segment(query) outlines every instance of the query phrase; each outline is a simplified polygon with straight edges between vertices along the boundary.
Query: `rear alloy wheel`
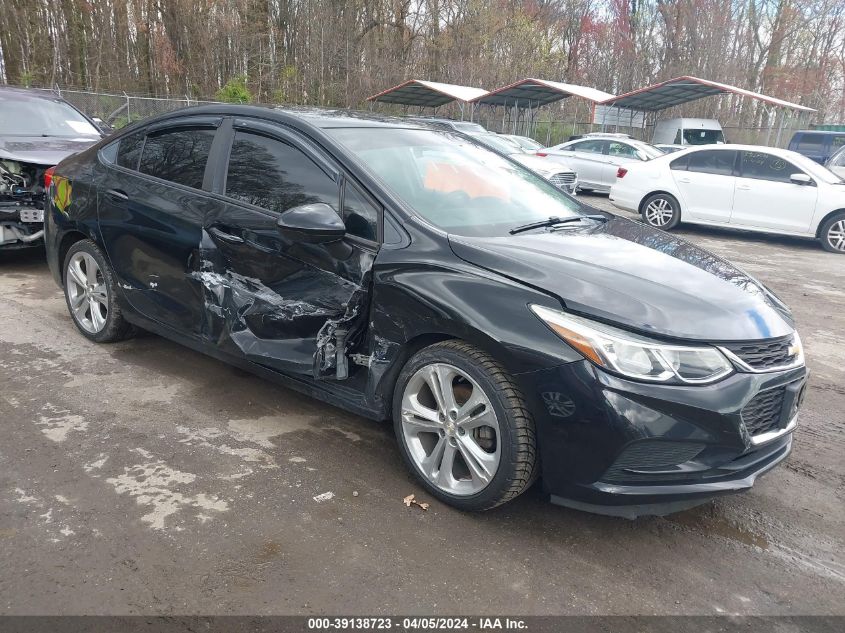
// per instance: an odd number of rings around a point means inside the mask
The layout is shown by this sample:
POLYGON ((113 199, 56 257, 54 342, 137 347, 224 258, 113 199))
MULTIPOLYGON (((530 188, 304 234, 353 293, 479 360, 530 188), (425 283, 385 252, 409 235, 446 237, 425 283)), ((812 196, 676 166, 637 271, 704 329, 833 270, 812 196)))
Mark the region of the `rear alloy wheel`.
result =
POLYGON ((82 334, 95 342, 104 343, 113 342, 127 338, 132 328, 124 319, 115 298, 116 291, 114 277, 110 267, 102 253, 95 243, 89 240, 82 240, 71 247, 66 255, 64 265, 64 287, 67 306, 75 324, 82 334))
POLYGON ((653 227, 665 230, 670 230, 676 227, 680 221, 680 208, 676 199, 671 195, 662 193, 658 193, 648 197, 643 204, 642 209, 642 215, 644 222, 653 227))
POLYGON ((841 214, 831 218, 825 222, 820 231, 822 246, 828 251, 841 254, 845 254, 845 214, 841 214))
POLYGON ((426 348, 413 357, 404 368, 397 383, 394 402, 395 431, 405 460, 429 492, 448 504, 467 510, 486 510, 512 499, 525 490, 536 477, 536 453, 533 423, 516 386, 498 363, 486 354, 466 343, 451 341, 426 348))

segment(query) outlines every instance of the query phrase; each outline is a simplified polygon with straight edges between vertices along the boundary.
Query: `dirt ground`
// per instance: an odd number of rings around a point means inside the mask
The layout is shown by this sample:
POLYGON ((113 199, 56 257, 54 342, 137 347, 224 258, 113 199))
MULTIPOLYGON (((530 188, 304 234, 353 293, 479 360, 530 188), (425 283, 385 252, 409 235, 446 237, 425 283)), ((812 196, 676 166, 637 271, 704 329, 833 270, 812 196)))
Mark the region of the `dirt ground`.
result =
MULTIPOLYGON (((507 506, 485 514, 463 514, 428 498, 402 466, 390 428, 314 401, 152 335, 110 346, 94 346, 77 333, 41 255, 3 256, 0 266, 0 614, 377 614, 381 613, 646 614, 845 614, 845 257, 825 253, 813 242, 686 227, 680 234, 732 260, 765 282, 795 310, 812 374, 791 457, 744 495, 723 498, 675 516, 632 521, 591 515, 550 505, 536 487, 507 506), (432 504, 428 511, 403 505, 402 498, 411 493, 432 504)), ((607 199, 595 196, 590 201, 607 208, 607 199)))

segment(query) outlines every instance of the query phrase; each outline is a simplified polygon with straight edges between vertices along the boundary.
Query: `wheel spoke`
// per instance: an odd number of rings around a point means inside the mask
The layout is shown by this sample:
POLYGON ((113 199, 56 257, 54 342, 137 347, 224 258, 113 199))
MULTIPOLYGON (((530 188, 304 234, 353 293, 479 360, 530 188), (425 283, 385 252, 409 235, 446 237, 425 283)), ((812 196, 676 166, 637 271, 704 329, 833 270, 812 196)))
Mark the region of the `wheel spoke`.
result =
POLYGON ((89 305, 91 317, 91 321, 94 327, 95 332, 99 332, 102 328, 105 322, 105 319, 102 314, 100 304, 93 298, 89 298, 89 305))
POLYGON ((87 284, 93 286, 98 283, 97 276, 99 269, 97 264, 93 257, 87 254, 84 254, 86 278, 87 284))
POLYGON ((415 395, 407 399, 403 404, 402 415, 404 422, 417 428, 418 432, 424 431, 437 432, 443 427, 438 417, 437 411, 424 406, 419 403, 418 397, 415 395))
POLYGON ((467 435, 457 437, 457 442, 458 448, 465 462, 469 469, 473 479, 477 479, 485 485, 491 481, 496 469, 498 458, 495 453, 487 453, 476 443, 472 437, 467 435))
POLYGON ((432 451, 420 461, 420 467, 427 477, 432 480, 436 478, 442 463, 445 449, 448 445, 448 440, 444 437, 440 437, 432 451))
POLYGON ((100 303, 107 308, 108 306, 107 296, 107 292, 105 284, 100 284, 91 289, 91 296, 100 303))
POLYGON ((84 293, 76 292, 78 293, 69 294, 69 300, 71 308, 74 311, 78 310, 81 305, 85 303, 86 299, 84 293))
POLYGON ((454 480, 453 471, 454 462, 457 449, 450 443, 446 442, 443 451, 442 457, 440 462, 436 480, 438 484, 445 487, 451 485, 454 480))
POLYGON ((468 431, 479 426, 485 425, 492 416, 492 410, 484 394, 479 390, 473 389, 471 396, 459 409, 457 415, 456 426, 468 431))
POLYGON ((76 305, 73 309, 74 314, 79 322, 83 324, 86 319, 86 314, 89 307, 89 303, 83 295, 77 306, 76 305))
POLYGON ((455 375, 453 371, 442 365, 432 365, 429 369, 426 380, 438 406, 439 412, 445 414, 450 411, 457 408, 455 401, 452 380, 455 375))
POLYGON ((81 269, 79 260, 74 260, 69 264, 68 271, 69 275, 74 283, 84 290, 87 286, 87 282, 85 274, 81 269))

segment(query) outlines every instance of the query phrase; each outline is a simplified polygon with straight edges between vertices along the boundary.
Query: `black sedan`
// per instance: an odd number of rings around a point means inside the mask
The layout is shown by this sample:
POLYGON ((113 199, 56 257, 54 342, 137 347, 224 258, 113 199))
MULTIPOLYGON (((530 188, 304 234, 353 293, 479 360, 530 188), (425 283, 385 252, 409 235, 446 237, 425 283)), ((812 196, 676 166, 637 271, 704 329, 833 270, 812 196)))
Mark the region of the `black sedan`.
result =
POLYGON ((70 314, 82 335, 101 343, 118 341, 143 328, 375 420, 391 420, 406 464, 433 496, 462 509, 486 510, 516 497, 538 477, 556 504, 627 516, 661 514, 693 505, 715 495, 745 490, 789 453, 806 376, 801 345, 788 309, 765 287, 729 263, 672 235, 586 207, 518 164, 452 131, 348 112, 296 111, 239 106, 208 106, 170 113, 127 129, 57 166, 50 191, 46 233, 49 266, 65 293, 70 314))

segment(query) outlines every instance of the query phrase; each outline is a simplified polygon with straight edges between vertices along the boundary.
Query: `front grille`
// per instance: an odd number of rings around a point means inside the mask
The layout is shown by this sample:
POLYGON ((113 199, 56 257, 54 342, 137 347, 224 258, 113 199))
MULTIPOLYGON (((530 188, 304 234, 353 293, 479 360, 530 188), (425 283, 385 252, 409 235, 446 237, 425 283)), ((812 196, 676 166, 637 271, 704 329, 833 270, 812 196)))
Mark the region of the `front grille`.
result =
POLYGON ((561 172, 553 175, 550 179, 551 183, 558 187, 562 187, 571 186, 576 181, 576 176, 574 172, 561 172))
POLYGON ((768 432, 779 428, 785 393, 785 387, 761 392, 745 405, 741 412, 742 419, 749 434, 753 436, 768 432))
POLYGON ((601 480, 607 482, 662 481, 689 477, 688 473, 662 473, 630 472, 635 471, 660 470, 665 471, 691 460, 697 456, 705 447, 701 444, 684 442, 645 440, 630 444, 619 456, 611 467, 606 471, 601 480))
POLYGON ((791 364, 795 358, 789 353, 792 342, 791 336, 786 338, 763 341, 724 344, 723 346, 752 368, 758 370, 767 370, 791 364))

